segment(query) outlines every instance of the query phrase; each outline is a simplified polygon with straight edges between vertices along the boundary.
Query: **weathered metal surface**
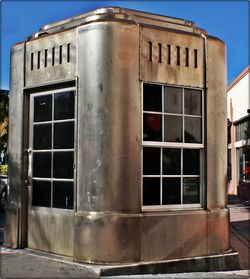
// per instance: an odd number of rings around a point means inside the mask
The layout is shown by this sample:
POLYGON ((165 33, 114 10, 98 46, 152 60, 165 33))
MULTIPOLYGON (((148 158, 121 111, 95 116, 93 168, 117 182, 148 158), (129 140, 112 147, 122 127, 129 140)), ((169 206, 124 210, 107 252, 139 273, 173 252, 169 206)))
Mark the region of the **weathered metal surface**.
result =
POLYGON ((146 81, 177 85, 190 86, 203 88, 204 84, 204 44, 203 39, 199 36, 194 36, 193 34, 179 33, 173 31, 159 30, 144 27, 141 32, 140 71, 140 80, 146 81), (177 60, 177 47, 180 47, 179 66, 177 60), (197 68, 194 63, 195 61, 194 52, 197 51, 197 68), (186 49, 188 49, 188 67, 186 64, 186 49), (149 60, 151 50, 152 52, 152 61, 149 60), (149 43, 152 43, 152 50, 150 48, 149 43), (169 52, 168 48, 170 48, 170 58, 169 56, 169 52), (161 50, 158 50, 160 46, 161 50))
POLYGON ((121 214, 113 212, 90 212, 88 213, 77 213, 75 217, 76 222, 75 225, 75 237, 74 254, 74 261, 81 261, 91 263, 111 263, 134 262, 140 261, 140 214, 121 214))
POLYGON ((76 29, 56 34, 50 36, 42 37, 26 42, 26 53, 25 51, 26 63, 25 71, 26 77, 26 86, 38 86, 44 83, 63 81, 67 79, 74 79, 76 75, 76 64, 77 46, 76 29))
POLYGON ((20 212, 22 208, 23 188, 23 162, 24 158, 23 143, 23 117, 24 113, 23 109, 24 97, 22 93, 24 85, 24 55, 25 51, 24 44, 19 44, 11 49, 11 73, 9 107, 9 129, 8 146, 9 152, 8 181, 9 185, 8 200, 8 204, 6 210, 7 221, 6 226, 5 241, 6 245, 13 247, 19 247, 21 244, 21 227, 25 220, 20 218, 20 212))
POLYGON ((28 248, 36 249, 49 252, 69 256, 73 256, 74 222, 74 212, 69 210, 65 210, 45 208, 37 208, 33 207, 28 209, 28 248))
POLYGON ((224 208, 226 205, 227 163, 227 142, 226 93, 226 71, 225 48, 225 44, 221 41, 212 37, 208 37, 207 54, 208 59, 207 70, 208 87, 206 95, 206 108, 207 126, 206 135, 207 157, 207 186, 206 184, 207 192, 207 208, 211 210, 219 208, 224 208))
POLYGON ((140 156, 141 152, 140 137, 141 133, 140 120, 140 85, 138 77, 139 63, 139 29, 137 25, 130 25, 122 23, 110 22, 108 23, 95 23, 79 28, 79 60, 78 64, 79 80, 79 94, 78 99, 79 103, 78 116, 78 150, 77 205, 77 211, 106 211, 131 212, 135 213, 140 211, 140 156))

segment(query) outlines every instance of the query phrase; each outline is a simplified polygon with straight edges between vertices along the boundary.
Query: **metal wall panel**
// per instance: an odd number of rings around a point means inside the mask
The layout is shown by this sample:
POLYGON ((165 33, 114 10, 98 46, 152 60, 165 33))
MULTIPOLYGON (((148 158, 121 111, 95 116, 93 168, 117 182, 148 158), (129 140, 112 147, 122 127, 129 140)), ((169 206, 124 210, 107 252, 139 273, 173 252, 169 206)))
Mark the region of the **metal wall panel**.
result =
POLYGON ((29 209, 28 214, 29 225, 28 230, 28 248, 36 249, 49 252, 69 256, 73 256, 73 250, 74 224, 74 212, 70 210, 65 210, 45 208, 37 208, 33 207, 29 209))
POLYGON ((198 35, 185 33, 180 33, 168 30, 160 30, 143 27, 141 29, 140 62, 140 79, 144 81, 163 83, 185 86, 190 86, 203 88, 204 84, 204 43, 202 38, 198 35), (180 47, 180 65, 177 65, 177 47, 180 47), (186 47, 188 50, 188 66, 186 66, 186 47), (195 55, 194 53, 197 49, 197 67, 195 67, 195 55), (170 48, 170 59, 168 56, 169 52, 168 48, 170 48), (162 50, 158 50, 160 46, 162 50), (159 55, 161 55, 161 59, 159 59, 159 55), (151 49, 150 42, 152 45, 152 49, 151 49))
POLYGON ((17 247, 21 245, 21 227, 25 220, 20 218, 21 207, 21 203, 23 195, 23 162, 24 158, 23 145, 23 132, 24 128, 23 124, 24 114, 23 108, 24 98, 23 94, 24 80, 24 61, 25 49, 24 42, 20 44, 16 45, 11 49, 11 68, 9 108, 9 119, 8 154, 8 181, 9 185, 8 200, 8 204, 6 210, 6 215, 8 219, 6 226, 5 241, 6 245, 13 247, 17 247))
POLYGON ((226 105, 226 71, 225 48, 225 44, 221 41, 215 38, 209 37, 207 43, 207 55, 208 59, 207 64, 207 82, 208 87, 207 92, 207 132, 206 130, 207 152, 207 208, 211 210, 213 209, 226 208, 227 163, 227 128, 226 105))
POLYGON ((74 79, 76 74, 76 57, 77 53, 76 46, 76 29, 67 31, 31 40, 26 43, 26 60, 25 64, 26 82, 26 86, 37 86, 42 84, 47 83, 62 81, 69 79, 74 79))

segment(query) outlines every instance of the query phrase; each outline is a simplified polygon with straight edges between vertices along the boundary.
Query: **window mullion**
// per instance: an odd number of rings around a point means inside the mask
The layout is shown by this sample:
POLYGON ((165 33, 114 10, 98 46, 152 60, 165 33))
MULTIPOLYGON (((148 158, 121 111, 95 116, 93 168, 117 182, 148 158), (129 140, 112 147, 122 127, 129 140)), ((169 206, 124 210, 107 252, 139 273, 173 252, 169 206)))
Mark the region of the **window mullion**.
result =
POLYGON ((52 128, 51 149, 52 149, 51 152, 51 207, 53 207, 53 178, 54 174, 53 176, 54 155, 54 150, 53 152, 54 148, 54 95, 56 94, 52 94, 52 125, 51 129, 52 128))
POLYGON ((160 205, 162 205, 162 191, 163 193, 162 186, 162 181, 163 183, 162 179, 163 181, 162 175, 163 175, 162 171, 163 167, 163 148, 161 148, 160 157, 161 162, 160 163, 160 205))
POLYGON ((183 148, 181 148, 181 204, 183 204, 183 148))

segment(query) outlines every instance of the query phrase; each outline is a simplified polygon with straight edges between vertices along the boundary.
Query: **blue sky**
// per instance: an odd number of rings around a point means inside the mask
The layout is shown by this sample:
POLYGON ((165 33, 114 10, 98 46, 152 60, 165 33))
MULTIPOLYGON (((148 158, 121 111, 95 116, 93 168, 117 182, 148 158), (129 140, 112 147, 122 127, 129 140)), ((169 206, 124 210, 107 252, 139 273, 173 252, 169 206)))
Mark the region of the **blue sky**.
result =
POLYGON ((250 3, 248 0, 228 1, 170 1, 166 0, 158 1, 97 1, 36 1, 0 0, 1 10, 1 58, 1 72, 0 87, 3 89, 9 89, 9 72, 10 50, 11 46, 18 42, 26 40, 29 35, 37 31, 43 25, 87 12, 100 7, 107 6, 117 6, 181 18, 194 21, 198 27, 205 29, 208 33, 221 39, 227 44, 227 51, 228 84, 232 82, 237 76, 242 71, 249 65, 249 15, 250 3))

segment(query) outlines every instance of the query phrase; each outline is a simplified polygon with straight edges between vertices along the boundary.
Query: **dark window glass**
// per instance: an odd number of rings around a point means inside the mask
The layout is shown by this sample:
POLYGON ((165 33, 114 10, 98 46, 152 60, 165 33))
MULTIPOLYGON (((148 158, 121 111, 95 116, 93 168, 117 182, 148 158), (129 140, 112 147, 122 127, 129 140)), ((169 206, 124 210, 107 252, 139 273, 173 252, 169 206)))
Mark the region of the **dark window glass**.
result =
POLYGON ((163 204, 180 204, 181 202, 181 182, 180 178, 163 178, 163 197, 162 195, 163 204))
POLYGON ((182 142, 182 116, 178 116, 166 115, 164 117, 164 141, 167 142, 182 142))
POLYGON ((160 178, 143 178, 143 205, 160 205, 160 178))
POLYGON ((200 151, 197 149, 184 149, 183 152, 183 174, 186 175, 199 175, 200 171, 200 151))
POLYGON ((52 125, 50 124, 40 124, 38 125, 34 125, 34 129, 33 144, 33 149, 37 150, 50 149, 51 149, 51 129, 52 125))
POLYGON ((52 119, 52 97, 51 95, 47 95, 45 96, 40 96, 34 97, 34 122, 49 121, 53 120, 52 119))
POLYGON ((143 119, 144 123, 143 128, 143 139, 146 141, 162 141, 162 116, 157 114, 150 114, 144 113, 143 119))
POLYGON ((201 91, 199 90, 189 89, 185 89, 184 98, 185 110, 185 114, 194 115, 201 115, 201 108, 202 98, 201 91))
POLYGON ((200 193, 199 194, 200 185, 199 178, 183 178, 183 203, 186 204, 199 203, 200 201, 200 197, 199 199, 200 193))
POLYGON ((55 120, 66 119, 73 119, 74 117, 74 96, 73 92, 67 92, 63 93, 59 93, 54 95, 54 118, 55 120))
POLYGON ((53 207, 58 208, 73 209, 73 182, 64 182, 54 181, 53 184, 53 207))
POLYGON ((148 84, 144 84, 143 87, 143 110, 145 111, 149 111, 162 112, 162 93, 161 95, 162 90, 162 86, 158 85, 148 84))
POLYGON ((182 88, 166 87, 165 86, 164 99, 164 111, 167 113, 171 113, 182 114, 182 88))
POLYGON ((72 120, 71 122, 67 122, 57 123, 54 124, 54 149, 73 149, 74 147, 74 123, 72 120))
POLYGON ((143 148, 143 174, 146 175, 151 175, 155 174, 156 175, 160 175, 160 149, 158 148, 149 148, 145 147, 147 148, 143 148))
POLYGON ((163 174, 166 175, 180 175, 181 173, 181 149, 167 148, 165 149, 163 149, 163 174))
POLYGON ((56 178, 73 178, 73 171, 74 157, 74 153, 72 152, 54 152, 53 157, 53 177, 56 178))
POLYGON ((33 177, 40 177, 47 178, 51 178, 51 153, 49 152, 42 152, 37 153, 33 153, 33 177))
POLYGON ((185 117, 185 138, 185 143, 201 143, 202 139, 201 128, 201 123, 202 119, 199 117, 185 117))
POLYGON ((51 195, 51 182, 43 181, 39 181, 33 180, 33 184, 32 199, 32 204, 33 206, 37 206, 50 207, 51 195))

